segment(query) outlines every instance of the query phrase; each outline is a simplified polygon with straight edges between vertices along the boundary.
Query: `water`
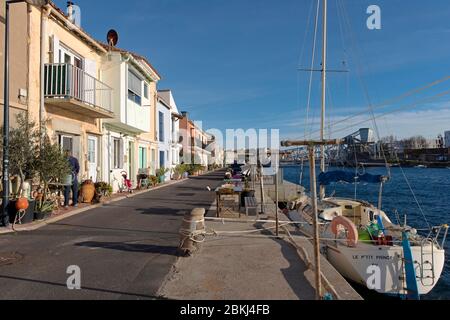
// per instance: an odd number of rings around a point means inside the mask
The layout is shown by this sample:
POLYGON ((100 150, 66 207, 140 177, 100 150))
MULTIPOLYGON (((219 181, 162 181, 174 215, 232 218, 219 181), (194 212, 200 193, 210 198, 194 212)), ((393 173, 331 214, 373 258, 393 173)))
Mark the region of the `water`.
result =
MULTIPOLYGON (((404 171, 429 223, 434 226, 450 223, 450 169, 431 169, 403 168, 404 171)), ((393 222, 397 223, 397 219, 394 213, 395 209, 399 211, 402 224, 404 215, 407 214, 407 224, 418 229, 427 228, 427 224, 416 203, 400 168, 392 168, 392 180, 384 187, 383 209, 389 216, 393 222)), ((450 249, 450 236, 445 246, 446 252, 446 261, 443 273, 438 283, 432 292, 423 299, 444 300, 450 300, 450 267, 449 263, 450 249)), ((366 200, 375 205, 378 203, 379 184, 358 184, 356 193, 358 199, 366 200)), ((327 187, 328 196, 335 191, 335 196, 355 198, 355 184, 337 184, 327 187)), ((299 183, 300 171, 299 166, 284 167, 284 179, 293 183, 299 183)), ((369 168, 364 171, 373 174, 386 174, 386 168, 369 168)), ((309 168, 305 167, 303 185, 309 189, 309 168)))

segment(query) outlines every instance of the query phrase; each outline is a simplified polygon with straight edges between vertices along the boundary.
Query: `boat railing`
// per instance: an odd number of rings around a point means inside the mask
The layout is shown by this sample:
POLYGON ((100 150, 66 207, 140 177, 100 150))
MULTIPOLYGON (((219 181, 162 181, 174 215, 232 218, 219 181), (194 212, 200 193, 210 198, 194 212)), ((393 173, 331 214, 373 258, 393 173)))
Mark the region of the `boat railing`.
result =
POLYGON ((434 227, 429 230, 429 234, 428 235, 424 240, 433 242, 438 248, 443 249, 444 249, 448 234, 449 228, 450 227, 446 224, 443 225, 434 227))
POLYGON ((435 268, 434 270, 435 260, 435 248, 443 249, 445 246, 446 239, 448 235, 448 225, 440 225, 442 226, 432 228, 429 233, 421 242, 421 254, 420 275, 419 277, 423 286, 434 286, 436 281, 435 268), (431 245, 431 252, 424 250, 430 247, 431 245), (427 280, 431 280, 431 283, 428 283, 427 280))
POLYGON ((434 251, 435 245, 438 245, 436 239, 426 238, 421 242, 421 254, 420 273, 419 277, 421 282, 423 286, 434 286, 436 278, 434 268, 435 262, 434 251), (428 250, 426 251, 423 249, 428 248, 431 246, 431 254, 428 250), (427 280, 431 280, 431 283, 426 283, 427 280))

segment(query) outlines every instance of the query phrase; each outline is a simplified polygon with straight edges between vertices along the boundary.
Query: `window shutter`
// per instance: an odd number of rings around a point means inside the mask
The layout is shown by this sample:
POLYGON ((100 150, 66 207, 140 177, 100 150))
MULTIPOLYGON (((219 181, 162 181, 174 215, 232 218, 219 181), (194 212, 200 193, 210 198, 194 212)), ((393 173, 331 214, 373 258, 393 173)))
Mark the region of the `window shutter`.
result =
POLYGON ((97 65, 96 61, 88 59, 85 59, 84 61, 85 69, 84 71, 91 76, 95 78, 97 78, 97 65))
POLYGON ((53 63, 60 63, 59 51, 60 47, 60 42, 59 38, 55 35, 54 34, 51 38, 52 49, 51 51, 53 55, 53 63))
POLYGON ((142 95, 142 82, 133 72, 129 71, 128 74, 128 88, 136 94, 140 96, 142 95))
POLYGON ((120 146, 119 150, 120 160, 119 166, 120 168, 124 168, 124 143, 123 139, 120 139, 119 146, 120 146))
POLYGON ((84 74, 84 97, 86 101, 93 105, 97 105, 97 100, 96 102, 97 97, 95 80, 97 77, 97 66, 96 61, 88 59, 84 59, 84 70, 87 74, 84 74))

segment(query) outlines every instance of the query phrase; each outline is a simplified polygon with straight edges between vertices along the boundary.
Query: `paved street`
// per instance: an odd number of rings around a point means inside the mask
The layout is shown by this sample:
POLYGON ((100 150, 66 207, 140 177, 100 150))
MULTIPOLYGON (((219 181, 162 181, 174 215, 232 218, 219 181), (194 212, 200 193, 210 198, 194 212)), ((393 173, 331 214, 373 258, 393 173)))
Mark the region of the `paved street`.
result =
POLYGON ((32 232, 0 237, 0 299, 154 299, 156 293, 176 259, 176 248, 178 244, 178 232, 183 214, 196 207, 202 207, 208 209, 214 200, 214 193, 206 190, 207 185, 213 189, 218 186, 223 175, 219 172, 196 178, 89 211, 32 232), (81 282, 82 290, 68 290, 66 284, 69 275, 65 272, 71 265, 79 266, 81 270, 81 282), (2 263, 1 257, 14 256, 15 260, 10 264, 2 263))

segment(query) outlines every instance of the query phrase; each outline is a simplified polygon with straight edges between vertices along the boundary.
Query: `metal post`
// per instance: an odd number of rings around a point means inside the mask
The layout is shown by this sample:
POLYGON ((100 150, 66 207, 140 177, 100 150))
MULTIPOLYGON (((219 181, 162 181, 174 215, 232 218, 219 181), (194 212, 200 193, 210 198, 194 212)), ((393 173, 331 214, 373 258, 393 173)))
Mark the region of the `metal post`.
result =
MULTIPOLYGON (((326 91, 327 69, 327 0, 323 0, 323 36, 322 57, 323 61, 322 62, 322 101, 321 124, 321 135, 320 137, 321 141, 325 141, 325 126, 326 118, 325 120, 326 110, 326 91)), ((325 172, 326 168, 325 159, 325 145, 323 144, 320 146, 321 150, 321 172, 325 172)), ((320 200, 324 200, 326 191, 324 186, 320 186, 320 200)))
POLYGON ((384 184, 382 181, 380 184, 379 194, 378 205, 378 209, 381 210, 382 210, 382 205, 383 189, 384 184))
POLYGON ((2 226, 9 226, 9 221, 8 212, 10 187, 9 184, 9 4, 7 0, 5 3, 5 38, 4 77, 4 124, 3 133, 4 137, 3 144, 3 177, 2 210, 2 226))
POLYGON ((261 213, 259 214, 265 214, 265 203, 264 186, 264 173, 262 163, 261 163, 259 168, 260 172, 260 182, 261 200, 261 213))
POLYGON ((251 176, 252 182, 252 190, 255 190, 256 186, 256 167, 255 165, 251 165, 251 170, 252 178, 251 176))
POLYGON ((316 300, 322 300, 321 272, 320 263, 320 256, 319 233, 318 223, 317 192, 316 178, 315 163, 315 148, 312 144, 309 148, 310 174, 310 179, 313 214, 313 223, 314 233, 313 237, 314 241, 314 248, 315 270, 315 278, 316 296, 316 300))
POLYGON ((275 204, 276 220, 276 236, 279 237, 279 209, 278 205, 279 199, 279 185, 278 187, 279 181, 278 182, 279 176, 279 170, 278 166, 276 169, 275 180, 276 178, 275 187, 275 194, 276 200, 275 204))

